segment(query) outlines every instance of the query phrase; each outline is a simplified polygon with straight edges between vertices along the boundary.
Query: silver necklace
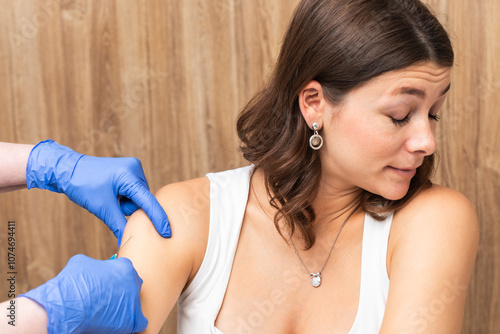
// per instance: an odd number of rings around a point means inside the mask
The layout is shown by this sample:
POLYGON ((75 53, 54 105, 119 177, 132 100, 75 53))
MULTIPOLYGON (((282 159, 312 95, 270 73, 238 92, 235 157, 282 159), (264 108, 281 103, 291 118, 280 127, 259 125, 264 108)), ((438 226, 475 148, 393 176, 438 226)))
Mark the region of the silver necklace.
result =
POLYGON ((324 264, 320 271, 316 273, 314 273, 307 269, 307 268, 299 254, 290 236, 289 235, 289 239, 291 243, 295 253, 298 257, 302 265, 310 277, 311 279, 311 283, 313 287, 317 288, 321 285, 322 281, 322 272, 326 266, 334 247, 337 240, 342 230, 346 224, 347 222, 351 217, 357 210, 357 207, 347 218, 343 223, 332 245, 324 264))

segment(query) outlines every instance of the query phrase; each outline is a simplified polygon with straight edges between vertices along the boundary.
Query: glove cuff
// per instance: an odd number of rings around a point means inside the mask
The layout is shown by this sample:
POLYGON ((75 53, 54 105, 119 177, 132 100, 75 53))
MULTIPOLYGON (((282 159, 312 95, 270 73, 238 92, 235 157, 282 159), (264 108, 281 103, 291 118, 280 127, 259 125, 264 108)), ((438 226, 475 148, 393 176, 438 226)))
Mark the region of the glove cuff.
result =
POLYGON ((46 140, 37 144, 32 150, 29 156, 26 171, 27 189, 33 188, 46 189, 54 192, 61 193, 65 191, 67 184, 71 178, 78 162, 84 155, 76 152, 67 147, 63 146, 52 140, 46 140))
POLYGON ((66 290, 70 285, 58 281, 57 277, 50 280, 44 284, 38 287, 18 296, 28 298, 40 304, 45 310, 48 316, 47 329, 49 334, 74 333, 84 333, 85 309, 89 306, 82 300, 65 300, 64 296, 68 295, 66 290))

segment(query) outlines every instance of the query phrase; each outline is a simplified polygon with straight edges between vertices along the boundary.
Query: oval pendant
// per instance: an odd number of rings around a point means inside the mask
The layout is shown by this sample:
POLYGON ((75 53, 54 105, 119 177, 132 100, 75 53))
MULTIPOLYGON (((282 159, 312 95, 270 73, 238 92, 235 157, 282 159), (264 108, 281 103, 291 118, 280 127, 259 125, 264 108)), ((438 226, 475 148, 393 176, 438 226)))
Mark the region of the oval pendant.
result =
POLYGON ((311 282, 312 286, 316 288, 320 286, 321 284, 321 275, 320 273, 316 273, 316 274, 311 273, 311 282))

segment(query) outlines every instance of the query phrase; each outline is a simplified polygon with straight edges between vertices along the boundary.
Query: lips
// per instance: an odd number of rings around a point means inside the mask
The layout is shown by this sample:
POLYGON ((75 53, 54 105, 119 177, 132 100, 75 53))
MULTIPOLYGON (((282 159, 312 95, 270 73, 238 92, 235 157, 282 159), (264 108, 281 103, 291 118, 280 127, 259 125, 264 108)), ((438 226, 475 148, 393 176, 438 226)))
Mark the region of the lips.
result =
POLYGON ((405 177, 412 177, 414 176, 416 172, 416 168, 398 168, 390 166, 389 165, 389 169, 390 169, 399 175, 405 177))

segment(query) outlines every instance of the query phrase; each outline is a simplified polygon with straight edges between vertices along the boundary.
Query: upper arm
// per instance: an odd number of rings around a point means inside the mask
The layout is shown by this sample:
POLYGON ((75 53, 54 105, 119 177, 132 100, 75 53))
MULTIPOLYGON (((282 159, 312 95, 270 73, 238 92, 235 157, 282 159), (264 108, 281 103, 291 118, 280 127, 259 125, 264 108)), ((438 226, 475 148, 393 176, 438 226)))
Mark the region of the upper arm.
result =
POLYGON ((131 216, 126 226, 122 240, 122 246, 119 255, 130 259, 143 282, 140 295, 142 310, 149 322, 148 327, 145 333, 157 333, 161 328, 170 311, 175 304, 180 294, 187 284, 193 277, 201 263, 206 247, 208 237, 209 207, 209 181, 205 178, 169 185, 159 190, 155 195, 169 217, 172 231, 172 237, 167 239, 160 236, 145 213, 141 209, 131 216))
POLYGON ((393 244, 389 267, 390 281, 389 291, 383 323, 380 333, 459 333, 461 325, 467 290, 477 251, 479 235, 477 216, 470 202, 461 193, 442 187, 434 186, 420 194, 406 207, 395 215, 390 237, 393 244))

